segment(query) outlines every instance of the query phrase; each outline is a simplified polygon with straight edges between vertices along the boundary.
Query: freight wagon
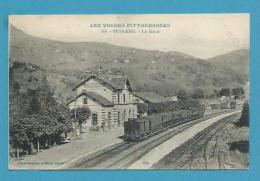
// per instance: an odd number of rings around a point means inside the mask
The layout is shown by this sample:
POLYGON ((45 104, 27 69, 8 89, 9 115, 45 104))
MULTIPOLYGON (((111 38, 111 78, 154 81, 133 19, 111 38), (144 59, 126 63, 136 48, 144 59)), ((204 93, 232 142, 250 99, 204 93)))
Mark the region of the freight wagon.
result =
POLYGON ((126 140, 131 141, 137 141, 149 136, 157 132, 163 131, 169 128, 192 120, 195 119, 203 117, 204 113, 204 109, 202 108, 192 108, 194 109, 185 110, 181 110, 151 115, 134 119, 130 119, 126 122, 124 124, 124 135, 126 140))

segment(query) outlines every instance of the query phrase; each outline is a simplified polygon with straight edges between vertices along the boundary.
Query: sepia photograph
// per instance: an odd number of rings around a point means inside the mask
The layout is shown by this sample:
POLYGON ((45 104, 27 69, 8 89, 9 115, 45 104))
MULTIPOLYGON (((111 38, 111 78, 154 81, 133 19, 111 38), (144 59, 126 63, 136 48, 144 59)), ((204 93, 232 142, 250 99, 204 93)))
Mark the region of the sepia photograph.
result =
POLYGON ((79 15, 9 15, 9 107, 8 158, 9 170, 182 170, 249 170, 249 117, 250 74, 250 13, 228 13, 226 14, 133 14, 79 15))

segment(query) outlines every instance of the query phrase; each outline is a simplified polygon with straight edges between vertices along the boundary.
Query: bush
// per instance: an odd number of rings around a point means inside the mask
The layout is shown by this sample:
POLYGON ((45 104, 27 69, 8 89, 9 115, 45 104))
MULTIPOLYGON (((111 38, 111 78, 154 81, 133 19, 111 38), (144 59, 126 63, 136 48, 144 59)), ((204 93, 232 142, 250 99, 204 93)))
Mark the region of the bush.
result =
POLYGON ((245 127, 249 127, 249 105, 248 103, 244 103, 241 116, 238 122, 236 122, 236 125, 240 127, 247 126, 245 127))
POLYGON ((240 141, 232 142, 230 145, 229 151, 230 150, 234 150, 238 149, 240 152, 244 153, 248 153, 249 151, 249 141, 247 140, 242 140, 244 141, 240 141))

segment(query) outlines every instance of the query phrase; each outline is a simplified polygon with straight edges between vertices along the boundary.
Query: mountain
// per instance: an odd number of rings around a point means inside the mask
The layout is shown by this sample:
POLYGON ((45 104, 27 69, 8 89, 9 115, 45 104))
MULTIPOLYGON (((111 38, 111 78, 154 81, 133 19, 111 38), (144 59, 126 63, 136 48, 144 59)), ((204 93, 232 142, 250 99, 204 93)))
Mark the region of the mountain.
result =
POLYGON ((247 49, 237 49, 239 50, 235 50, 222 55, 221 55, 207 59, 207 61, 211 62, 214 65, 220 66, 221 67, 230 69, 239 73, 239 72, 247 77, 249 76, 249 50, 247 49))
POLYGON ((184 53, 175 51, 167 52, 137 49, 128 47, 118 46, 106 43, 92 42, 62 42, 45 39, 29 35, 18 29, 10 25, 10 45, 9 58, 11 62, 15 61, 34 64, 47 71, 47 79, 54 90, 56 94, 66 97, 71 94, 71 89, 74 85, 78 84, 85 75, 87 71, 98 72, 101 70, 114 73, 121 72, 127 75, 132 82, 133 87, 137 91, 154 91, 165 96, 174 94, 183 89, 190 93, 197 89, 202 89, 208 94, 212 93, 215 89, 219 89, 223 87, 236 87, 244 85, 248 80, 248 73, 246 67, 241 66, 241 71, 238 71, 231 66, 223 66, 223 63, 217 63, 223 61, 227 64, 232 64, 232 61, 239 59, 248 65, 248 59, 238 54, 222 55, 215 59, 204 60, 188 55, 184 53))

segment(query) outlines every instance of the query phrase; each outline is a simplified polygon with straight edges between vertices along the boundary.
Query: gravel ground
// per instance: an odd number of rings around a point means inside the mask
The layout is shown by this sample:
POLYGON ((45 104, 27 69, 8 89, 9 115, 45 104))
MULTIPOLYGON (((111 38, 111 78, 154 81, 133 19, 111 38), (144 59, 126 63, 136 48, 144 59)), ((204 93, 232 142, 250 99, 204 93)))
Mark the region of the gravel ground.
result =
POLYGON ((110 130, 95 132, 87 131, 82 135, 82 139, 73 140, 69 143, 61 145, 55 146, 49 149, 41 151, 36 155, 30 155, 22 158, 18 160, 12 159, 9 160, 9 169, 18 170, 26 170, 31 169, 29 170, 39 169, 43 170, 56 169, 62 168, 64 164, 70 161, 78 158, 89 153, 105 148, 107 146, 124 142, 117 137, 124 135, 123 127, 120 128, 115 128, 110 130))
POLYGON ((170 153, 153 166, 153 168, 158 169, 248 169, 248 153, 243 153, 237 149, 230 150, 230 145, 234 142, 245 140, 249 141, 248 140, 248 128, 239 128, 234 125, 233 122, 238 120, 239 115, 232 118, 221 122, 206 130, 202 134, 198 135, 194 138, 180 147, 170 153))

